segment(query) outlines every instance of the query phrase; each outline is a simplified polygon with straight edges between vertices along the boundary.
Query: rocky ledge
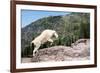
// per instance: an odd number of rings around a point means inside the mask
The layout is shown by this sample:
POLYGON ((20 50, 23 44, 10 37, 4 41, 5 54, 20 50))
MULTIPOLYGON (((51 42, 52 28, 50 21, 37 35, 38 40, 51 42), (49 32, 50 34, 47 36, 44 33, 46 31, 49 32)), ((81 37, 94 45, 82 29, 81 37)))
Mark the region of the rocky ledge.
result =
POLYGON ((53 61, 66 61, 81 60, 88 60, 90 55, 90 40, 88 39, 80 39, 74 43, 71 44, 71 46, 62 46, 58 45, 60 46, 55 46, 47 48, 41 49, 37 52, 39 53, 35 53, 37 54, 31 59, 31 62, 38 62, 53 61))

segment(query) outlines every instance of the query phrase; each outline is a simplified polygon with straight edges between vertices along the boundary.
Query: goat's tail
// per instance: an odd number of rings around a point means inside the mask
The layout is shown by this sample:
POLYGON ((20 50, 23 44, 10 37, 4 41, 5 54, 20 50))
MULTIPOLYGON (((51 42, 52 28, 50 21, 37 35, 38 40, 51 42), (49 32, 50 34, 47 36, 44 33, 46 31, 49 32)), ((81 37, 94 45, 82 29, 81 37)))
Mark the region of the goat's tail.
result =
POLYGON ((31 47, 33 51, 34 49, 34 45, 35 47, 34 43, 30 43, 30 47, 31 47))

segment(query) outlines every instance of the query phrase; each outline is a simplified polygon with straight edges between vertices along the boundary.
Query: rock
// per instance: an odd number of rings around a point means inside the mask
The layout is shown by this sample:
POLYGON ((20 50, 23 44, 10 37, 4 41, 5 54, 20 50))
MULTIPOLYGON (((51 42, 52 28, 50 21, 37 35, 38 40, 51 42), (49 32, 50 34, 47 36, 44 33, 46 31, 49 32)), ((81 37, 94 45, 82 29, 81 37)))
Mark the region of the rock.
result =
POLYGON ((76 60, 85 60, 89 59, 90 53, 90 43, 89 39, 81 39, 72 44, 72 46, 55 46, 47 48, 42 49, 41 48, 37 54, 36 52, 36 55, 32 58, 32 62, 38 62, 53 61, 67 61, 71 60, 69 61, 76 60))
POLYGON ((90 40, 88 39, 81 39, 79 40, 74 43, 75 45, 72 46, 72 47, 75 51, 76 52, 81 56, 83 56, 83 57, 88 55, 89 57, 90 53, 90 40), (85 41, 85 42, 84 43, 84 41, 85 41))

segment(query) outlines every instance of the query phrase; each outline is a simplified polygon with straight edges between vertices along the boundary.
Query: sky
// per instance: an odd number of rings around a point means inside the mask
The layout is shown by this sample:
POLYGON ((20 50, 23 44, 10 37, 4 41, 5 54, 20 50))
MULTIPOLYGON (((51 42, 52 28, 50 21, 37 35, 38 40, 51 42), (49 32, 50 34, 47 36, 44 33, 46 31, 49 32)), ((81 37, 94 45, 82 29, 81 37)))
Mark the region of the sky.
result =
POLYGON ((49 16, 53 16, 64 15, 68 14, 68 12, 64 12, 50 11, 43 11, 29 10, 21 10, 21 26, 22 28, 26 26, 32 22, 33 22, 41 18, 48 17, 49 16))

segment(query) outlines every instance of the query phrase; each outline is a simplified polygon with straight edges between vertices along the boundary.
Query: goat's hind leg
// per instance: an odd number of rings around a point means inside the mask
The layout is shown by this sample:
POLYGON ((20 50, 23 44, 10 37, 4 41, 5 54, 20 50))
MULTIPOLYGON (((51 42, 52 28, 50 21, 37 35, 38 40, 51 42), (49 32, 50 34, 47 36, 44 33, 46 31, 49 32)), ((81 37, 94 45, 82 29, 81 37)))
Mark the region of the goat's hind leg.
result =
POLYGON ((36 45, 36 46, 33 51, 33 56, 35 56, 35 53, 39 51, 38 50, 40 46, 41 45, 36 45))

